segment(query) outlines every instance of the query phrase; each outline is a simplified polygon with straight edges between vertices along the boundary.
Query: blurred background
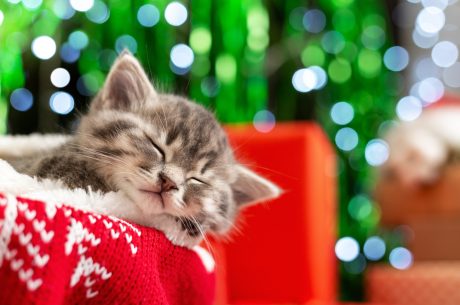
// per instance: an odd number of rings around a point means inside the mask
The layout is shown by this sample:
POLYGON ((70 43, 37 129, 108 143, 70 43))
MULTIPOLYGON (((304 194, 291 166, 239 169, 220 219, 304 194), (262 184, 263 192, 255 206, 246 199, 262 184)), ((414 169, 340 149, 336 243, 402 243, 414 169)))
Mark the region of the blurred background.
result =
POLYGON ((279 121, 316 120, 326 131, 337 152, 337 175, 339 182, 338 236, 334 252, 340 264, 341 298, 347 300, 361 300, 364 296, 363 274, 375 262, 385 262, 397 270, 407 269, 413 264, 413 253, 407 247, 412 231, 407 225, 380 226, 381 210, 372 195, 375 178, 374 169, 385 162, 389 153, 388 144, 382 139, 385 132, 397 120, 410 121, 416 119, 425 107, 440 100, 448 92, 454 93, 460 89, 460 65, 458 57, 460 3, 455 0, 310 0, 258 0, 232 1, 202 0, 186 1, 146 0, 0 0, 0 133, 23 134, 34 132, 70 132, 78 123, 78 114, 84 113, 91 98, 100 88, 111 65, 118 53, 127 48, 138 57, 158 88, 163 91, 183 94, 215 110, 220 120, 226 123, 251 123, 260 133, 269 133, 279 121))

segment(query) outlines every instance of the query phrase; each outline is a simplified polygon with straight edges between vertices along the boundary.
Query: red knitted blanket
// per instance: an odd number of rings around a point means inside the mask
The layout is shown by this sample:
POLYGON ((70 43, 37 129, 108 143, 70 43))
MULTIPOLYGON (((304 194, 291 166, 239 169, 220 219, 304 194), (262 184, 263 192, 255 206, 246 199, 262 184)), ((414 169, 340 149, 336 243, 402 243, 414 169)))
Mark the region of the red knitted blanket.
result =
POLYGON ((172 245, 161 232, 129 223, 119 219, 86 212, 66 206, 58 207, 38 201, 0 194, 0 304, 16 305, 23 304, 171 304, 194 304, 201 305, 212 304, 214 293, 214 275, 212 271, 207 271, 199 255, 195 251, 172 245))

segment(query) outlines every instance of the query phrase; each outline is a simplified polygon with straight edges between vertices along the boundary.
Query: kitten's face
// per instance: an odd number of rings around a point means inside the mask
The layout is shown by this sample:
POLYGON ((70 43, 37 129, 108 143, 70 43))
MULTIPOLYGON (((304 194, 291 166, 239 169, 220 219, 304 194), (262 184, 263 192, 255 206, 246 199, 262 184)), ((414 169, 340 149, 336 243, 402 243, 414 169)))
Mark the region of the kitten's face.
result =
POLYGON ((176 226, 175 230, 192 239, 200 239, 202 231, 226 232, 231 226, 239 207, 246 204, 275 197, 279 194, 279 189, 268 181, 258 176, 236 162, 224 132, 211 113, 198 105, 178 96, 157 94, 137 61, 131 55, 125 54, 118 59, 109 75, 105 86, 93 102, 89 113, 83 117, 77 136, 78 144, 85 148, 83 153, 89 158, 111 189, 115 191, 121 190, 132 200, 139 213, 139 219, 133 220, 148 225, 150 219, 156 219, 160 215, 167 218, 176 226))

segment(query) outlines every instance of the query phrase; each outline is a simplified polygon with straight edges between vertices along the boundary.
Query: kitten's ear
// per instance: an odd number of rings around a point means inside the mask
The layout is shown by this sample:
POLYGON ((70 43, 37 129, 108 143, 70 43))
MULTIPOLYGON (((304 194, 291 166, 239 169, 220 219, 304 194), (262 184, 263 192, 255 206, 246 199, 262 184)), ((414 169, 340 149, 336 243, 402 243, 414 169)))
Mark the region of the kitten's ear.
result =
POLYGON ((139 107, 143 104, 157 99, 157 94, 138 60, 127 51, 125 49, 119 56, 114 63, 108 75, 104 85, 99 94, 93 102, 92 107, 98 109, 121 109, 126 110, 139 107))
POLYGON ((238 173, 238 177, 236 181, 231 185, 232 190, 234 199, 238 206, 242 206, 276 198, 281 194, 281 189, 277 186, 271 182, 261 177, 252 171, 245 167, 241 165, 236 165, 236 169, 238 173))

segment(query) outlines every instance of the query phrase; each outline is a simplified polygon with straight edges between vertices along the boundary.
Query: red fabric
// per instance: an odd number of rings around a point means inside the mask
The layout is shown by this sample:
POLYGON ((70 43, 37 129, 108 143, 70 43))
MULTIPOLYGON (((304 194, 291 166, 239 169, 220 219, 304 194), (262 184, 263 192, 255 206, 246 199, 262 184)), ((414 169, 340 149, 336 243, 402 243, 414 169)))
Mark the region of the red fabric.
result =
POLYGON ((214 296, 214 274, 207 272, 200 258, 194 251, 172 245, 161 232, 129 223, 115 218, 92 214, 64 206, 58 208, 41 202, 0 194, 0 304, 44 304, 48 305, 61 304, 193 304, 199 305, 212 304, 214 296))

